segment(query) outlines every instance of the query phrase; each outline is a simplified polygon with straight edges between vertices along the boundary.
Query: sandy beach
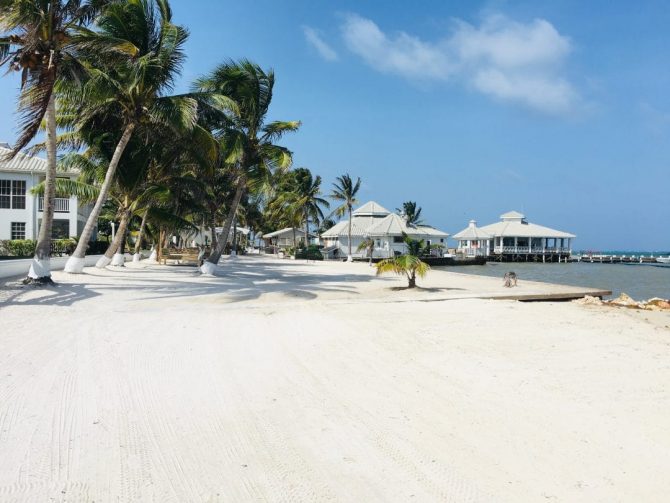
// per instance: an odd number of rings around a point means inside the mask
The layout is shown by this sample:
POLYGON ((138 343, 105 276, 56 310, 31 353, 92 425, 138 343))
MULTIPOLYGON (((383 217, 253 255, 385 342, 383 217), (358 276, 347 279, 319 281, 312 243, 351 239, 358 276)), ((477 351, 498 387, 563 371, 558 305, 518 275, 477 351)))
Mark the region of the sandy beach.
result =
MULTIPOLYGON (((225 260, 224 277, 199 277, 194 268, 135 264, 116 270, 86 269, 86 275, 53 274, 58 288, 22 288, 11 282, 0 289, 0 501, 222 501, 334 501, 569 502, 666 501, 670 490, 670 314, 564 302, 528 303, 477 298, 484 292, 505 293, 500 279, 433 270, 418 291, 403 290, 404 281, 392 276, 375 279, 368 264, 322 263, 245 257, 225 260)), ((521 280, 517 292, 557 288, 521 280)))

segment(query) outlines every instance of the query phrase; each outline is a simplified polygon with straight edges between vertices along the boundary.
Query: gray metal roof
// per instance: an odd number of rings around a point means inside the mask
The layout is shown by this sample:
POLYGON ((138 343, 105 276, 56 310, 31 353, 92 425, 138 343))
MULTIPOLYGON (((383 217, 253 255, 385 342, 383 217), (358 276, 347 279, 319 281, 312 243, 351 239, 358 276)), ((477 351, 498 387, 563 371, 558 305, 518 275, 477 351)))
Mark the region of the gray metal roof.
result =
MULTIPOLYGON (((8 157, 11 153, 8 143, 0 143, 0 171, 5 172, 38 173, 46 173, 47 166, 47 162, 45 158, 30 155, 20 152, 12 159, 8 157)), ((59 175, 77 175, 80 173, 75 170, 58 171, 59 175)))
POLYGON ((462 240, 484 240, 491 239, 492 236, 480 228, 477 227, 475 220, 470 220, 469 224, 467 228, 457 233, 452 236, 453 239, 462 240))
POLYGON ((374 201, 369 201, 353 211, 352 214, 358 216, 384 216, 390 214, 390 211, 385 208, 374 201))
POLYGON ((0 171, 27 172, 46 172, 47 163, 45 159, 20 152, 12 159, 9 160, 7 156, 11 154, 11 150, 8 144, 4 143, 0 147, 0 171))

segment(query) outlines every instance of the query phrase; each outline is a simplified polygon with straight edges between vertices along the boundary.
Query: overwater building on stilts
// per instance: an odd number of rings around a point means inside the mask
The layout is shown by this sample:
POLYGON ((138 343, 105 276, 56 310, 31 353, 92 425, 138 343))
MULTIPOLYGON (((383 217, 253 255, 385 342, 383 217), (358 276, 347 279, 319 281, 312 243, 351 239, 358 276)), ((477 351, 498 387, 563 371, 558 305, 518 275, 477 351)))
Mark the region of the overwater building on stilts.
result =
POLYGON ((476 227, 476 222, 471 221, 469 227, 454 235, 458 242, 457 252, 471 256, 476 255, 486 254, 489 260, 506 261, 518 261, 551 262, 566 261, 570 258, 572 241, 576 235, 528 222, 524 214, 514 211, 502 214, 500 222, 480 227, 476 227))

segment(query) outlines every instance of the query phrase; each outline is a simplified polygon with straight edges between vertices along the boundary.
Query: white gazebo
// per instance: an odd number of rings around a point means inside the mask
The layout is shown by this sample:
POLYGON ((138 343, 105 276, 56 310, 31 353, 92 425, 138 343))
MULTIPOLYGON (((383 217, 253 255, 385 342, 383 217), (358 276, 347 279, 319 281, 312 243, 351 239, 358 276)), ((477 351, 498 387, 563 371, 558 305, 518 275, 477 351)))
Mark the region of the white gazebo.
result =
POLYGON ((488 256, 490 247, 491 235, 476 226, 476 220, 470 220, 468 227, 457 233, 452 236, 458 242, 457 253, 470 257, 481 256, 488 256))
POLYGON ((524 214, 514 211, 502 214, 500 222, 484 226, 479 230, 490 235, 491 239, 489 243, 489 255, 499 260, 516 261, 536 260, 549 261, 567 259, 571 253, 571 242, 576 236, 570 233, 528 222, 524 214))

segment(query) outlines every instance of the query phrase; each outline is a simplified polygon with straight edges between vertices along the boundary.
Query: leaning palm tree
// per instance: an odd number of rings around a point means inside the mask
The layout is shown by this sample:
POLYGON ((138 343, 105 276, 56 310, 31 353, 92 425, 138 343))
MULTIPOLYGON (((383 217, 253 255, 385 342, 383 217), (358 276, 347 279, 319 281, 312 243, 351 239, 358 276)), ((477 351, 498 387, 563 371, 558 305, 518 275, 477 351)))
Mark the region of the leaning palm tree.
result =
POLYGON ((300 121, 277 121, 266 123, 266 118, 273 95, 274 71, 263 71, 257 64, 245 60, 238 62, 228 62, 219 66, 210 74, 196 81, 193 89, 202 96, 203 119, 220 140, 222 155, 226 165, 234 172, 235 195, 229 207, 218 244, 200 268, 203 274, 213 274, 226 245, 241 200, 246 193, 269 190, 274 172, 288 169, 292 161, 292 154, 287 148, 275 144, 286 132, 298 131, 300 121), (237 110, 229 110, 224 113, 219 112, 206 97, 208 93, 230 97, 237 105, 237 110))
POLYGON ((408 288, 412 288, 416 287, 416 276, 423 278, 431 267, 421 260, 420 256, 425 247, 423 240, 413 240, 404 234, 404 241, 407 247, 407 253, 396 257, 385 259, 376 264, 377 274, 392 273, 402 276, 406 276, 408 280, 408 288))
POLYGON ((73 30, 89 23, 108 1, 102 0, 3 0, 0 4, 0 66, 9 65, 9 70, 21 72, 21 92, 19 100, 21 131, 12 151, 14 156, 35 137, 44 118, 46 123, 46 141, 47 163, 44 197, 43 215, 35 251, 26 282, 52 283, 50 269, 50 254, 54 209, 57 154, 56 139, 56 102, 53 90, 57 80, 67 74, 71 76, 78 74, 80 70, 75 47, 71 42, 73 30))
POLYGON ((396 210, 399 214, 405 218, 407 225, 414 226, 422 224, 421 215, 422 208, 417 206, 416 202, 411 201, 407 201, 402 203, 402 209, 396 208, 396 210))
MULTIPOLYGON (((97 219, 106 200, 125 149, 135 132, 145 135, 156 127, 172 127, 176 130, 193 128, 196 120, 197 104, 194 98, 189 96, 165 96, 171 90, 184 60, 183 48, 188 35, 187 30, 172 23, 172 14, 167 0, 128 0, 111 4, 97 22, 98 31, 80 29, 76 42, 88 56, 88 80, 81 91, 65 89, 64 94, 74 103, 70 112, 73 122, 68 125, 84 139, 105 132, 113 139, 114 148, 98 198, 86 222, 76 249, 66 264, 65 272, 82 273, 84 265, 84 259, 89 240, 97 223, 97 219)), ((111 259, 104 257, 103 262, 110 263, 111 259)))
POLYGON ((349 174, 344 175, 336 178, 330 198, 343 203, 335 209, 334 214, 340 218, 347 214, 349 218, 348 229, 348 256, 347 260, 350 262, 353 260, 352 255, 352 206, 358 202, 356 197, 362 181, 358 177, 355 184, 349 174))

